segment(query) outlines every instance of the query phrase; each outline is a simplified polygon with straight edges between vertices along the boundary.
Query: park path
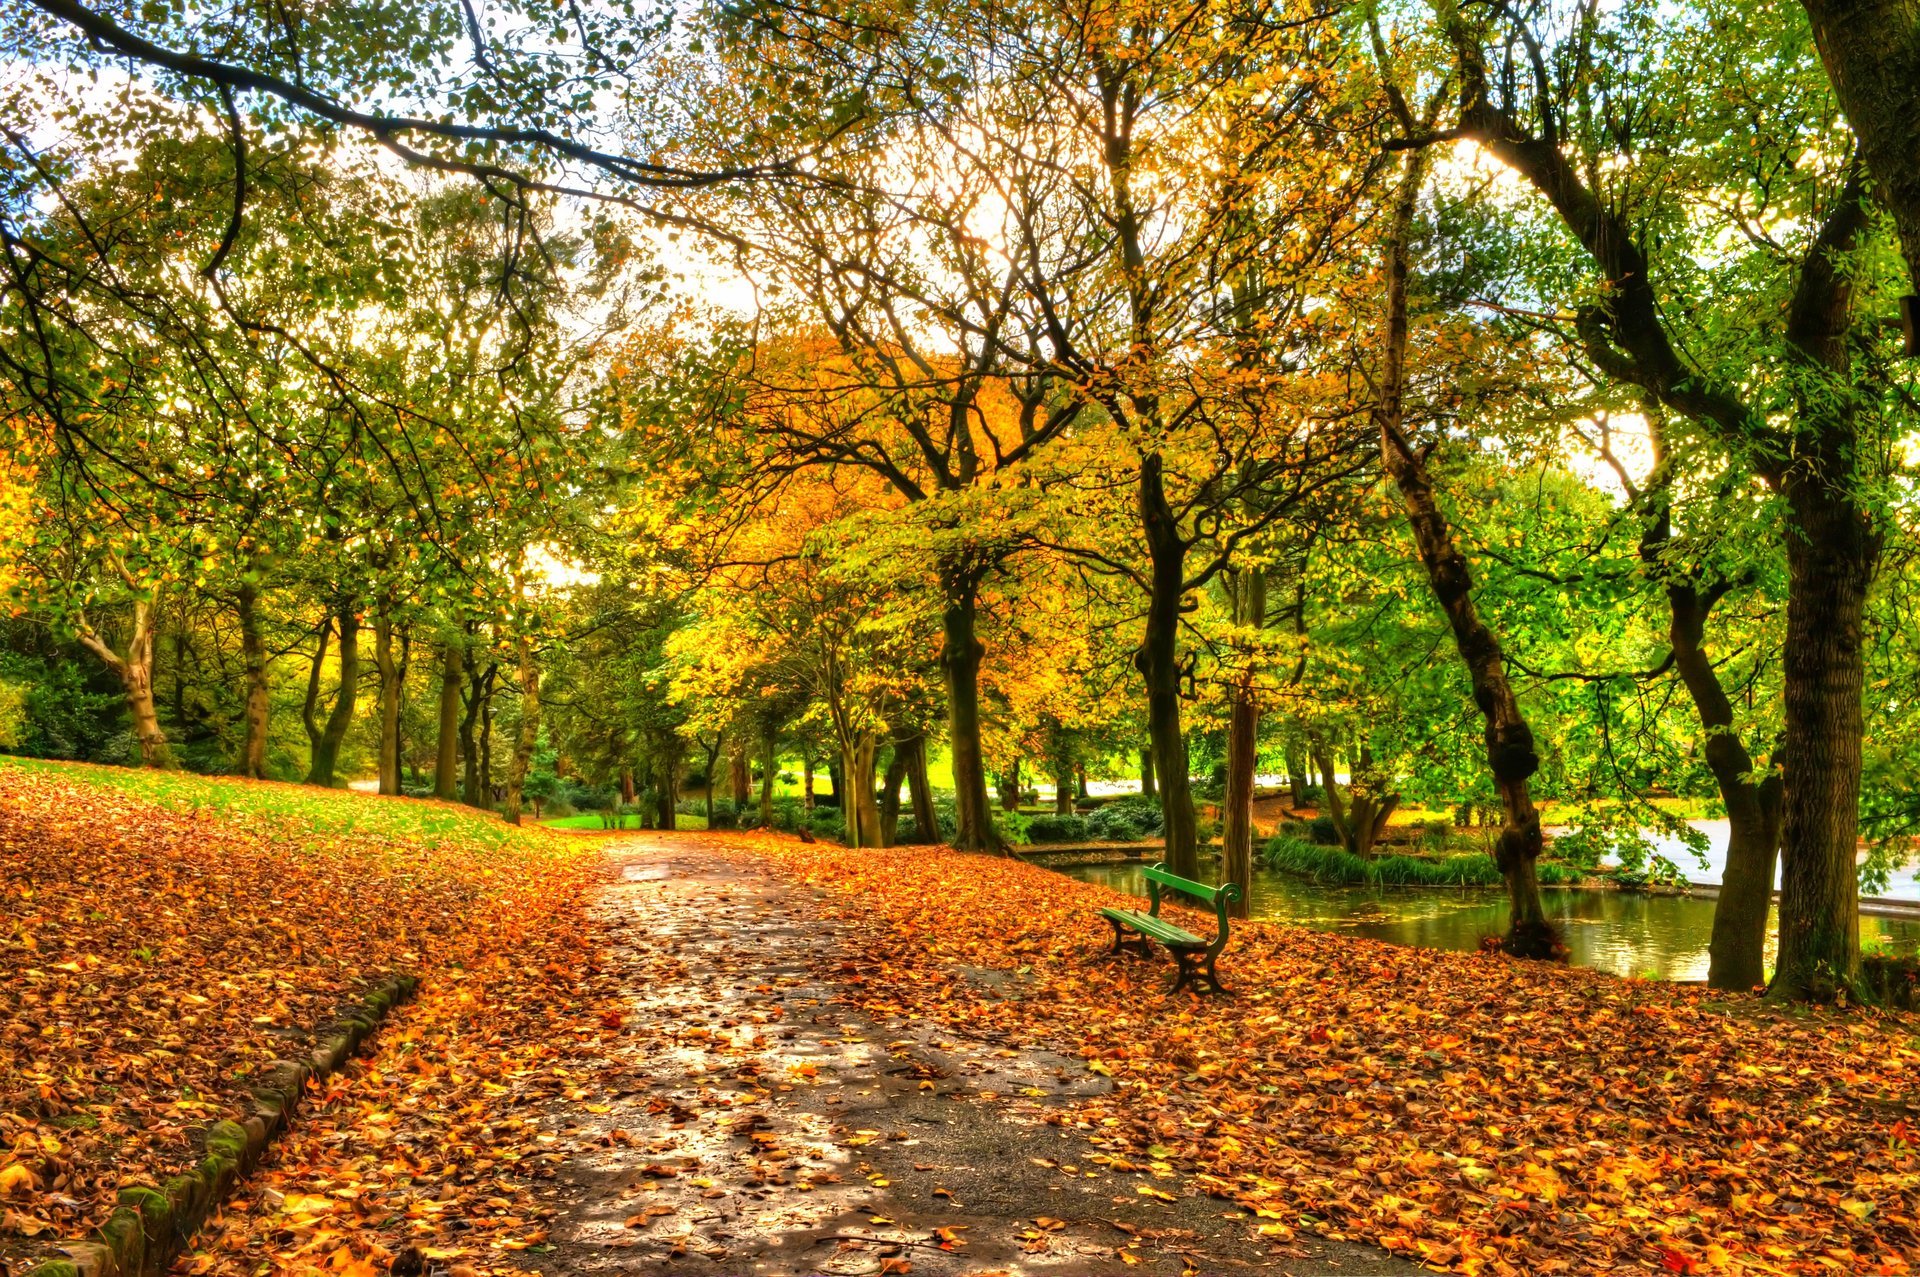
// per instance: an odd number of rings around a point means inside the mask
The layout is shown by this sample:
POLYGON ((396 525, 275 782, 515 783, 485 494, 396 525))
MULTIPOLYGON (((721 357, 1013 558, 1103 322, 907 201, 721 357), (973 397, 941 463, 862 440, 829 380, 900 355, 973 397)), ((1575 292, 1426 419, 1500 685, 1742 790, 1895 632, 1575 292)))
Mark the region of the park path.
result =
POLYGON ((823 920, 816 898, 737 857, 714 855, 716 836, 646 835, 608 840, 611 871, 593 906, 607 951, 600 978, 616 983, 628 1011, 606 1013, 615 1052, 576 1063, 581 1086, 554 1116, 572 1150, 552 1184, 551 1252, 521 1254, 551 1274, 648 1272, 785 1275, 1138 1274, 1410 1274, 1421 1270, 1368 1248, 1298 1239, 1281 1245, 1257 1236, 1256 1221, 1230 1203, 1192 1194, 1179 1179, 1114 1169, 1072 1125, 1071 1101, 1112 1085, 1075 1058, 997 1048, 927 1024, 880 1024, 835 997, 820 973, 831 973, 849 939, 823 920))

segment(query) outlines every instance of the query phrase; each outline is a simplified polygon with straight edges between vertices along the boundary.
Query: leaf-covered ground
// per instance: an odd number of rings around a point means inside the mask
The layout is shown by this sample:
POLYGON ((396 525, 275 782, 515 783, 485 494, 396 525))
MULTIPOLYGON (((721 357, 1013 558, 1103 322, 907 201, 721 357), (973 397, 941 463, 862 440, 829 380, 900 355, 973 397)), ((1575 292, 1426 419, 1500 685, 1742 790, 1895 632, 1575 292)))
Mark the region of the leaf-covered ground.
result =
POLYGON ((743 835, 730 845, 827 889, 865 939, 838 958, 837 977, 872 1014, 938 1020, 1009 1041, 1075 1052, 1121 1084, 1111 1097, 1087 1102, 1107 1152, 1172 1159, 1207 1188, 1268 1213, 1275 1236, 1292 1229, 1369 1241, 1440 1267, 1469 1273, 1533 1274, 1613 1271, 1902 1274, 1920 1264, 1920 1022, 1912 1017, 1777 1014, 1755 1000, 1486 956, 1412 949, 1259 922, 1240 927, 1221 967, 1233 1000, 1168 999, 1170 964, 1101 958, 1110 932, 1094 912, 1117 893, 1021 863, 917 848, 860 852, 743 835), (1017 973, 1019 995, 1004 998, 961 976, 963 966, 1017 973))
MULTIPOLYGON (((0 760, 0 1120, 0 1260, 40 1253, 60 1238, 81 1236, 104 1217, 120 1187, 157 1182, 196 1160, 196 1133, 234 1112, 264 1064, 311 1049, 312 1036, 385 975, 399 970, 423 977, 428 1003, 383 1050, 407 1074, 416 1045, 473 1020, 489 1033, 494 1020, 468 1012, 489 1006, 493 973, 527 962, 579 915, 579 893, 599 861, 591 845, 564 836, 509 830, 497 820, 449 806, 269 784, 0 760)), ((451 1101, 439 1120, 450 1137, 462 1128, 451 1101)))
MULTIPOLYGON (((1020 863, 921 849, 861 853, 765 835, 686 835, 698 853, 819 887, 833 927, 814 932, 817 973, 876 1022, 948 1026, 971 1039, 1076 1056, 1116 1089, 1073 1102, 1068 1127, 1091 1133, 1100 1166, 1151 1165, 1253 1209, 1269 1242, 1308 1232, 1370 1242, 1446 1270, 1485 1272, 1912 1272, 1920 1175, 1912 1138, 1920 1046, 1913 1017, 1787 1015, 1691 989, 1249 923, 1222 963, 1234 1000, 1168 999, 1168 965, 1108 958, 1096 909, 1115 893, 1020 863)), ((12 1254, 86 1230, 120 1186, 159 1178, 192 1155, 194 1130, 222 1117, 264 1061, 291 1052, 378 976, 400 968, 423 976, 422 992, 376 1039, 376 1051, 309 1095, 296 1122, 179 1272, 474 1275, 549 1267, 556 1185, 593 1123, 634 1098, 618 1053, 701 1027, 632 1024, 632 963, 663 942, 647 927, 618 938, 586 908, 602 866, 601 839, 517 832, 450 807, 272 786, 0 762, 0 937, 8 967, 0 1046, 0 1183, 12 1254)))

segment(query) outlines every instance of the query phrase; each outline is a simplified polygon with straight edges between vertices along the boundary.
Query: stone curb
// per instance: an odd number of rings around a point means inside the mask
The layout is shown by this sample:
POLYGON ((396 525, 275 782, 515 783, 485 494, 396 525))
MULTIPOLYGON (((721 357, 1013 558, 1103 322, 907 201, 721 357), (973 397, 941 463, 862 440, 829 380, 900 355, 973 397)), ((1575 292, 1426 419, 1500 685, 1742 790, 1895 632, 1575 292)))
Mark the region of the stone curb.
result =
POLYGON ((396 1007, 412 996, 419 982, 412 976, 395 976, 378 986, 356 1007, 322 1032, 322 1041, 304 1062, 276 1060, 264 1070, 240 1121, 222 1120, 206 1132, 206 1155, 189 1171, 169 1178, 161 1188, 137 1187, 122 1190, 115 1210, 90 1239, 63 1247, 68 1258, 45 1262, 25 1270, 23 1277, 161 1277, 213 1211, 226 1199, 239 1177, 252 1170, 270 1143, 290 1122, 308 1081, 326 1078, 340 1067, 396 1007))

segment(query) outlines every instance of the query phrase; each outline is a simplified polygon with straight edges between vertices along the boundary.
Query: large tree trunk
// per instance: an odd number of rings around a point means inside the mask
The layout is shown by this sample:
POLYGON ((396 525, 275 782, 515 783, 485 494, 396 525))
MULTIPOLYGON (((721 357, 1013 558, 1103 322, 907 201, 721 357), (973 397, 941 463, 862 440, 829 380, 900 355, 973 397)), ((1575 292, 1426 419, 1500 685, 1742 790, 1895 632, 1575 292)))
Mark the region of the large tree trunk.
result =
POLYGON ((1533 736, 1507 677, 1500 641, 1478 615, 1472 596, 1472 576, 1436 498, 1423 456, 1412 447, 1404 433, 1408 325, 1407 298, 1412 223, 1425 176, 1427 157, 1423 151, 1410 158, 1396 202, 1386 245, 1387 290, 1384 343, 1374 414, 1384 467, 1400 491, 1417 548, 1435 596, 1445 612, 1460 655, 1469 672, 1474 702, 1485 720, 1485 752, 1502 801, 1504 821, 1494 854, 1510 895, 1510 918, 1504 948, 1519 957, 1562 957, 1566 949, 1546 916, 1538 887, 1536 863, 1543 846, 1541 823, 1530 793, 1530 778, 1540 765, 1533 736))
POLYGON ((1166 863, 1172 872, 1191 879, 1198 875, 1198 860, 1195 813, 1190 790, 1190 767, 1180 708, 1180 669, 1177 646, 1178 629, 1185 586, 1185 546, 1165 494, 1162 459, 1155 453, 1142 459, 1139 482, 1139 507, 1151 563, 1151 588, 1143 638, 1134 661, 1146 684, 1149 730, 1162 808, 1166 863))
POLYGON ((265 763, 270 710, 269 659, 258 613, 258 590, 250 582, 241 582, 237 594, 237 609, 241 638, 246 690, 243 739, 239 763, 240 775, 254 779, 264 779, 266 775, 265 763))
POLYGON ((333 705, 324 726, 313 740, 309 772, 304 783, 329 788, 335 784, 339 753, 355 713, 359 672, 359 619, 354 605, 350 601, 339 608, 335 620, 338 637, 338 660, 339 680, 333 705))
POLYGON ((1891 211, 1908 266, 1912 293, 1920 296, 1920 0, 1803 0, 1829 77, 1876 183, 1878 199, 1891 211))
POLYGON ((523 633, 518 637, 517 646, 520 685, 522 695, 518 738, 510 763, 503 813, 507 822, 516 825, 521 823, 522 796, 525 780, 537 745, 541 714, 539 674, 530 639, 523 633))
POLYGON ((1855 173, 1836 202, 1804 263, 1788 316, 1787 334, 1799 362, 1796 396, 1802 427, 1780 487, 1792 516, 1785 530, 1789 586, 1783 668, 1783 804, 1781 834, 1782 877, 1779 955, 1768 996, 1788 1000, 1825 1000, 1856 992, 1859 976, 1857 857, 1862 756, 1865 604, 1881 551, 1880 535, 1855 486, 1861 468, 1852 376, 1852 275, 1845 262, 1868 224, 1864 184, 1855 173))
POLYGON ((949 577, 942 619, 944 640, 941 662, 947 692, 955 803, 956 829, 952 843, 956 849, 974 851, 1003 851, 1003 844, 992 817, 982 745, 978 681, 983 651, 976 634, 976 578, 969 574, 957 574, 949 577))
POLYGON ((1141 790, 1142 797, 1157 798, 1158 792, 1154 768, 1154 758, 1152 746, 1150 744, 1139 751, 1139 766, 1141 790))
POLYGON ((858 733, 843 747, 838 788, 848 845, 854 847, 882 847, 880 814, 876 798, 876 770, 877 742, 871 733, 858 733))
POLYGON ((1795 518, 1788 532, 1789 593, 1783 658, 1785 715, 1783 738, 1784 785, 1779 955, 1770 995, 1795 1000, 1829 1000, 1856 984, 1858 976, 1858 807, 1862 758, 1864 668, 1862 630, 1865 600, 1877 558, 1877 543, 1867 518, 1843 494, 1834 492, 1821 475, 1795 473, 1786 490, 1795 518))
MULTIPOLYGON (((1259 705, 1255 701, 1251 670, 1232 688, 1227 748, 1225 803, 1222 842, 1225 880, 1239 885, 1241 898, 1229 904, 1231 916, 1247 918, 1251 900, 1254 831, 1251 811, 1257 774, 1259 705)), ((1235 625, 1257 631, 1266 625, 1266 576, 1261 569, 1239 571, 1229 578, 1234 604, 1235 625)))
POLYGON ((400 667, 393 646, 393 623, 390 604, 384 600, 376 616, 375 642, 375 660, 378 678, 379 739, 378 768, 378 793, 397 797, 401 793, 400 742, 400 667))
POLYGON ((461 742, 464 734, 461 715, 461 692, 465 677, 464 646, 458 639, 447 642, 444 650, 438 710, 434 784, 435 797, 452 802, 458 795, 459 780, 458 769, 461 742))

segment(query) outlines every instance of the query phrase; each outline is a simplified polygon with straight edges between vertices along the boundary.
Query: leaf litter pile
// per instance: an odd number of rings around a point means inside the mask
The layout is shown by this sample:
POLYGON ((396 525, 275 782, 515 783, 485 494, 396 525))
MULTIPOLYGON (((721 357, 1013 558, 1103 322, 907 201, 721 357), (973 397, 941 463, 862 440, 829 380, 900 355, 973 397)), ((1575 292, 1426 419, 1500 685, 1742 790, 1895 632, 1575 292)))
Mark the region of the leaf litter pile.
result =
MULTIPOLYGON (((990 1039, 1075 1053, 1118 1084, 1112 1096, 1084 1102, 1077 1115, 1109 1156, 1173 1161, 1203 1189, 1254 1209, 1266 1235, 1283 1240, 1297 1230, 1374 1243, 1435 1267, 1470 1273, 1535 1274, 1609 1271, 1906 1274, 1920 1261, 1920 1018, 1775 1012, 1756 999, 1487 956, 1416 949, 1260 922, 1238 924, 1220 967, 1233 999, 1168 998, 1171 963, 1102 957, 1111 933, 1095 911, 1119 893, 1019 862, 919 848, 864 852, 743 834, 729 844, 826 890, 853 937, 828 972, 871 1014, 940 1021, 990 1039), (1016 973, 1012 994, 964 977, 967 968, 1016 973)), ((1207 935, 1211 917, 1187 923, 1207 935)))
MULTIPOLYGON (((422 976, 422 996, 380 1034, 377 1070, 360 1061, 308 1095, 294 1129, 244 1190, 264 1199, 258 1230, 235 1240, 242 1268, 370 1273, 384 1257, 350 1238, 360 1217, 394 1208, 380 1196, 387 1180, 433 1179, 435 1196, 410 1187, 403 1205, 432 1237, 437 1213, 471 1210, 462 1232, 476 1249, 537 1244, 537 1232, 510 1210, 516 1189, 492 1168, 514 1159, 517 1127, 493 1124, 489 1102, 510 1089, 503 1079, 543 1050, 534 1037, 554 1010, 527 1013, 531 999, 568 1009, 578 973, 582 893, 599 859, 585 845, 439 804, 317 791, 300 787, 0 760, 0 954, 7 988, 0 1018, 0 1270, 97 1226, 123 1186, 156 1184, 197 1160, 196 1134, 238 1111, 258 1073, 272 1059, 305 1056, 323 1028, 390 972, 422 976), (298 1180, 308 1192, 276 1191, 276 1180, 298 1180), (350 1145, 359 1161, 339 1161, 331 1151, 350 1145)), ((541 1095, 564 1087, 564 1079, 542 1078, 541 1095)))

